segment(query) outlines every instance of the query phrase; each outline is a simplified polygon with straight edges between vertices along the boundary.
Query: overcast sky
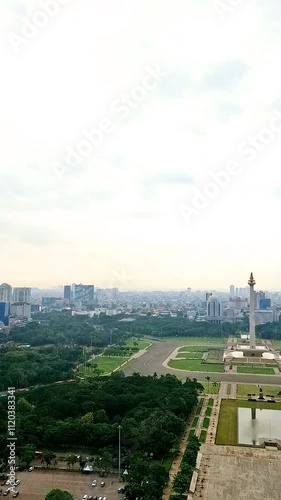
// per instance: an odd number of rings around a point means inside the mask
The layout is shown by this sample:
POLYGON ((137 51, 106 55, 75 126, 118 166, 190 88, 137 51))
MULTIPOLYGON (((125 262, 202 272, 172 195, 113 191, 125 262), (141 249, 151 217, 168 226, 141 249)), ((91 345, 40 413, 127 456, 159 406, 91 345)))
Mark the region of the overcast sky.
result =
POLYGON ((46 0, 5 0, 0 4, 1 77, 0 248, 0 281, 18 285, 44 286, 76 282, 93 283, 99 287, 117 286, 121 289, 164 289, 199 288, 226 289, 229 285, 246 286, 250 271, 254 272, 259 289, 281 289, 280 228, 281 189, 281 77, 280 64, 281 42, 281 0, 243 0, 235 8, 219 9, 218 4, 236 3, 207 0, 65 0, 49 1, 49 14, 42 14, 46 0), (80 142, 95 128, 96 143, 80 142), (211 186, 215 172, 223 171, 219 181, 211 186))

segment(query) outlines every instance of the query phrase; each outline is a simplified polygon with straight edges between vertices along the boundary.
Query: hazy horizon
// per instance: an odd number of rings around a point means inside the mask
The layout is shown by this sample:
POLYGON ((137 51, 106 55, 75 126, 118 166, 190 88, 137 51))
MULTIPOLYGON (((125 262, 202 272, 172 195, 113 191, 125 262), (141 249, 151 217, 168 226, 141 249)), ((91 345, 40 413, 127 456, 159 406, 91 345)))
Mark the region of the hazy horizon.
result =
POLYGON ((242 1, 235 7, 219 11, 216 0, 176 0, 170 3, 126 0, 97 2, 93 0, 51 0, 13 0, 0 4, 0 24, 2 72, 0 195, 0 282, 10 282, 17 286, 39 286, 34 284, 92 283, 101 289, 114 287, 139 290, 208 289, 227 290, 231 282, 239 288, 246 286, 251 269, 256 277, 256 290, 281 290, 281 270, 278 216, 281 206, 281 75, 279 64, 281 43, 280 28, 281 5, 273 0, 242 1), (45 4, 56 6, 51 11, 45 4))

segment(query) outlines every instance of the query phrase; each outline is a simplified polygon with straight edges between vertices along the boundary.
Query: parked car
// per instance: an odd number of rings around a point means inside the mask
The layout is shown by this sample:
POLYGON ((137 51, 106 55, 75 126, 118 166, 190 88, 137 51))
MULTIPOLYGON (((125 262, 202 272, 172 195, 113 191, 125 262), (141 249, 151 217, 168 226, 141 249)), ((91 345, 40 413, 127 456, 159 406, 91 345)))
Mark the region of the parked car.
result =
POLYGON ((7 496, 10 492, 10 489, 9 488, 5 490, 3 494, 3 496, 7 496))
POLYGON ((17 487, 20 483, 20 480, 17 479, 15 482, 15 484, 17 487))
POLYGON ((82 500, 88 500, 88 496, 86 493, 82 498, 82 500))
POLYGON ((19 491, 17 491, 13 493, 13 498, 15 498, 19 495, 19 491))
POLYGON ((34 466, 30 466, 32 467, 29 467, 28 471, 30 472, 34 470, 34 466))
POLYGON ((121 487, 120 486, 117 490, 117 493, 122 494, 124 494, 125 493, 125 489, 121 487))
POLYGON ((100 484, 101 487, 104 487, 105 486, 105 482, 103 480, 100 484))
POLYGON ((93 486, 91 487, 95 487, 97 484, 97 480, 95 480, 97 479, 93 480, 91 485, 93 486))

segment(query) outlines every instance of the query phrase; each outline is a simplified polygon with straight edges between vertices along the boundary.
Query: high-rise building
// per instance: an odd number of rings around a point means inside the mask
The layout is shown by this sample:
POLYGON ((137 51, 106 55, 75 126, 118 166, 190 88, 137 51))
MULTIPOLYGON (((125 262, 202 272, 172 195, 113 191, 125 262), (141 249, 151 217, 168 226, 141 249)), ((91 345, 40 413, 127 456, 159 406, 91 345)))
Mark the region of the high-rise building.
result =
POLYGON ((16 303, 30 303, 31 301, 31 288, 25 287, 15 287, 13 291, 13 302, 16 303))
POLYGON ((271 299, 269 298, 261 298, 259 301, 259 309, 262 310, 267 310, 271 308, 271 299))
POLYGON ((73 284, 72 287, 73 299, 74 303, 84 306, 94 305, 94 285, 73 284))
POLYGON ((9 326, 9 321, 10 307, 10 303, 8 302, 0 302, 0 323, 1 321, 4 325, 5 326, 9 326))
POLYGON ((72 294, 71 285, 65 285, 64 288, 64 300, 69 302, 70 303, 72 298, 72 294))
POLYGON ((11 302, 12 300, 12 286, 6 283, 2 283, 0 286, 0 302, 11 302))
POLYGON ((234 297, 235 289, 234 285, 230 285, 230 296, 233 297, 234 297))
POLYGON ((25 318, 29 320, 31 319, 31 305, 30 303, 22 302, 19 302, 11 304, 11 316, 14 316, 20 318, 25 318))
POLYGON ((219 299, 216 295, 213 295, 210 297, 209 298, 207 306, 207 313, 208 317, 212 318, 216 318, 220 317, 221 313, 221 307, 219 299))

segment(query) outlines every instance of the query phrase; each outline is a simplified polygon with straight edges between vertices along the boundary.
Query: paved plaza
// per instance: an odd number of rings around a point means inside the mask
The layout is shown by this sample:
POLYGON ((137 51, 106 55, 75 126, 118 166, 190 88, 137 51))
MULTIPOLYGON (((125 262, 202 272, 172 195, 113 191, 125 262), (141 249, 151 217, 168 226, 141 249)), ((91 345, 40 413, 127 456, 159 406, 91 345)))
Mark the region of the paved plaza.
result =
POLYGON ((281 453, 276 451, 269 451, 261 449, 219 446, 212 446, 204 445, 204 457, 206 461, 206 473, 208 477, 205 499, 210 500, 280 500, 281 496, 281 453))

